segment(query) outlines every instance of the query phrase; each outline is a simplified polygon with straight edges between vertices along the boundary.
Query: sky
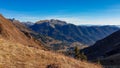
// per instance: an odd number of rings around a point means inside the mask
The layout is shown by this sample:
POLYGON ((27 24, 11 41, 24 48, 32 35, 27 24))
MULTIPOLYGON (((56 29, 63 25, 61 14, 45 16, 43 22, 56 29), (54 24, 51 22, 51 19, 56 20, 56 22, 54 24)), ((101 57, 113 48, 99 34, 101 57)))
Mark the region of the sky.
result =
POLYGON ((51 19, 57 19, 65 21, 69 23, 72 23, 78 25, 90 25, 120 25, 120 0, 0 0, 0 14, 1 14, 7 18, 13 18, 17 19, 21 21, 28 21, 35 22, 40 20, 51 19))

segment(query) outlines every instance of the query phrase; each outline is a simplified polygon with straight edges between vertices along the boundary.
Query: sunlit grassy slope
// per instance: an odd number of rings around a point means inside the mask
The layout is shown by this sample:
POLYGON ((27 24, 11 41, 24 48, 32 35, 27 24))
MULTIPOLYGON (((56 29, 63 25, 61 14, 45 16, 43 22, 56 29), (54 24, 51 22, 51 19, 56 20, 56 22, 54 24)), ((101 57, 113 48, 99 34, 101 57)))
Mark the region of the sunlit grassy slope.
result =
POLYGON ((17 43, 15 43, 1 39, 0 40, 0 68, 45 68, 49 65, 53 64, 57 64, 60 68, 101 68, 100 65, 92 64, 87 62, 83 62, 75 60, 76 59, 69 58, 65 56, 57 54, 51 52, 38 49, 37 49, 33 47, 24 46, 24 45, 17 43))

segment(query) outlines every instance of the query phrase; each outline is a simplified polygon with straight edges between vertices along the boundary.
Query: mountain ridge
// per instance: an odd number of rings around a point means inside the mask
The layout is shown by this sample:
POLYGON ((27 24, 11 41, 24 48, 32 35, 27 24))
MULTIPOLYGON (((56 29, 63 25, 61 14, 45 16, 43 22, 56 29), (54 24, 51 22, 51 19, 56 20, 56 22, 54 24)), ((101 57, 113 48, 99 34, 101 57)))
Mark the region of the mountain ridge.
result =
MULTIPOLYGON (((60 24, 54 25, 50 26, 52 25, 43 21, 45 20, 41 21, 43 23, 39 24, 36 23, 33 25, 29 27, 34 31, 38 33, 42 33, 43 34, 51 37, 57 40, 65 41, 70 42, 81 42, 82 44, 91 45, 95 43, 96 41, 101 39, 109 35, 118 30, 119 30, 119 28, 115 26, 77 26, 73 24, 68 24, 68 23, 64 25, 58 25, 60 24)), ((47 21, 51 22, 48 20, 47 20, 47 21)))

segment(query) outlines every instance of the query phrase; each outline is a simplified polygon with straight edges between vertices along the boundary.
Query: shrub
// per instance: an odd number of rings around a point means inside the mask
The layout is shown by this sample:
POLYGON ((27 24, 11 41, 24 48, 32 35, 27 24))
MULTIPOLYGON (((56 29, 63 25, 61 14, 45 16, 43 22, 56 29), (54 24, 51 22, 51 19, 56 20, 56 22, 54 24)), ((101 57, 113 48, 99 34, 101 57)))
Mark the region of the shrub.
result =
POLYGON ((80 51, 78 47, 76 46, 74 49, 74 56, 75 54, 74 58, 76 59, 83 60, 87 60, 87 57, 83 54, 85 53, 80 53, 80 51))
POLYGON ((87 58, 85 54, 83 52, 80 57, 82 61, 83 60, 87 60, 87 58))

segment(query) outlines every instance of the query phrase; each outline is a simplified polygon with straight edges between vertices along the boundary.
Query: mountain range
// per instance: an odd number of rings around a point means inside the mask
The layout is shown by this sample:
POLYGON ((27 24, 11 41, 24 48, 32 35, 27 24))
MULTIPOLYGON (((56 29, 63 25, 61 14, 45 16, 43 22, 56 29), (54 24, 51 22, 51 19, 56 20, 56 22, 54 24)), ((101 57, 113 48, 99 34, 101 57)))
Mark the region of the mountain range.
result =
POLYGON ((75 42, 79 42, 86 45, 91 45, 95 43, 96 41, 101 39, 109 35, 118 30, 119 30, 119 28, 115 26, 79 26, 72 24, 67 23, 64 21, 56 20, 53 19, 49 20, 42 20, 37 22, 33 25, 28 28, 30 28, 34 31, 38 33, 40 33, 47 36, 54 38, 54 39, 66 42, 70 42, 71 43, 75 42))

